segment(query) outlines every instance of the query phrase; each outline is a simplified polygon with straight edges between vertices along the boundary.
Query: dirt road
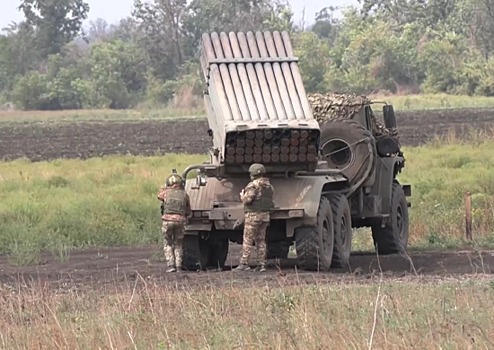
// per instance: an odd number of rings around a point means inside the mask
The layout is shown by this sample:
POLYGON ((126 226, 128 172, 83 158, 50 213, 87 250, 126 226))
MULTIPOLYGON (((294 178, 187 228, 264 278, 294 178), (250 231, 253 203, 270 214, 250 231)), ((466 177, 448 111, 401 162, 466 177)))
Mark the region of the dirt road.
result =
POLYGON ((75 288, 104 288, 119 286, 130 286, 138 281, 159 283, 166 285, 203 286, 240 285, 250 286, 281 283, 285 285, 305 283, 311 284, 347 282, 355 281, 364 282, 381 275, 388 279, 418 276, 443 279, 453 276, 477 274, 491 276, 494 272, 494 251, 417 252, 410 253, 408 258, 398 255, 382 256, 378 259, 376 255, 371 253, 354 253, 351 258, 351 270, 337 269, 327 272, 308 272, 296 269, 296 260, 271 261, 268 271, 262 274, 254 272, 234 272, 230 270, 237 265, 240 249, 240 245, 231 245, 227 263, 229 267, 222 271, 182 272, 178 274, 165 274, 166 267, 160 256, 159 246, 133 247, 88 250, 71 252, 69 260, 64 262, 57 261, 49 254, 42 255, 41 265, 26 267, 16 267, 11 265, 5 256, 0 257, 0 282, 10 285, 15 285, 20 282, 25 283, 43 283, 60 289, 75 288))

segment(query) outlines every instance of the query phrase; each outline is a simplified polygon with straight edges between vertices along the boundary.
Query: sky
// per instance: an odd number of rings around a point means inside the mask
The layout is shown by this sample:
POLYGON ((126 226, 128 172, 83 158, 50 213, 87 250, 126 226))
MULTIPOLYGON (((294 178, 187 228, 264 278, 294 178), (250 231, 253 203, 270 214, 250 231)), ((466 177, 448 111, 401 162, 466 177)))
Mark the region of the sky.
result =
MULTIPOLYGON (((105 20, 110 24, 117 23, 120 19, 130 15, 133 5, 134 0, 86 0, 90 7, 88 18, 84 25, 87 26, 89 22, 101 18, 105 20)), ((300 24, 303 18, 302 14, 305 6, 305 21, 306 25, 312 23, 316 12, 327 6, 346 6, 353 5, 358 6, 357 0, 288 0, 294 12, 294 24, 300 24)), ((10 22, 19 22, 23 20, 23 14, 17 10, 21 0, 0 0, 0 28, 5 28, 10 22)))

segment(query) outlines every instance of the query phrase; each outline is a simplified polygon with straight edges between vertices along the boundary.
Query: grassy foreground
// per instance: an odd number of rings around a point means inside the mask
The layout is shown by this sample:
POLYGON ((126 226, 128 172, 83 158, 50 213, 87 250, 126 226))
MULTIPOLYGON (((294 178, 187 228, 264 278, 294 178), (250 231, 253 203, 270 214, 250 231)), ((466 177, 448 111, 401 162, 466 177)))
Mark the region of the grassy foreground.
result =
POLYGON ((59 293, 41 287, 18 291, 0 290, 0 343, 2 348, 9 349, 216 349, 430 349, 485 349, 494 347, 494 284, 479 277, 465 281, 443 281, 423 282, 419 279, 358 284, 348 281, 344 284, 257 288, 228 286, 179 289, 137 280, 135 285, 111 287, 107 290, 94 290, 59 293))
MULTIPOLYGON (((157 243, 160 239, 159 203, 156 199, 156 191, 174 166, 180 171, 190 164, 202 163, 207 156, 168 155, 164 157, 133 157, 129 156, 98 158, 86 160, 62 160, 34 163, 19 161, 1 163, 0 170, 0 253, 9 253, 12 263, 22 264, 37 263, 40 250, 52 251, 59 259, 66 259, 68 250, 73 247, 127 245, 157 243)), ((453 144, 443 141, 422 147, 405 149, 406 167, 399 177, 401 182, 412 184, 412 196, 410 244, 412 248, 432 247, 437 248, 464 245, 464 192, 472 192, 473 210, 474 245, 494 246, 494 140, 488 140, 465 143, 450 139, 453 144)), ((372 249, 371 236, 367 232, 356 235, 354 249, 372 249)))
MULTIPOLYGON (((96 120, 100 121, 131 120, 152 120, 201 117, 205 116, 205 111, 201 109, 164 107, 160 109, 150 109, 140 108, 125 110, 74 110, 52 111, 0 111, 0 122, 12 122, 16 121, 23 122, 37 121, 41 122, 56 121, 83 121, 96 120)), ((494 107, 494 97, 476 96, 463 96, 443 94, 422 94, 420 95, 388 96, 375 95, 369 96, 373 101, 383 101, 393 104, 396 111, 405 110, 441 109, 446 108, 471 108, 494 107)), ((380 110, 379 106, 376 111, 380 110)))

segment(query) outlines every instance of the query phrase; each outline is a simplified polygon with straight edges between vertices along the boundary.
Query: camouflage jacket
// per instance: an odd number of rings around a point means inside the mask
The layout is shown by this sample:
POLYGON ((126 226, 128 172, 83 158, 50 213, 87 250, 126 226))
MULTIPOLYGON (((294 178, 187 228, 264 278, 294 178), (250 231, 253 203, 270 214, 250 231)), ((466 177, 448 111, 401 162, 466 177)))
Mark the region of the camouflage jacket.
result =
MULTIPOLYGON (((243 192, 240 197, 242 202, 245 204, 251 203, 254 199, 259 200, 261 195, 261 187, 271 187, 274 197, 274 190, 268 178, 259 178, 252 181, 246 186, 243 192)), ((245 213, 245 220, 265 221, 265 222, 270 220, 270 212, 260 212, 258 213, 245 213)))
MULTIPOLYGON (((187 193, 185 193, 186 201, 186 215, 185 217, 181 215, 177 214, 168 214, 162 215, 162 220, 169 221, 185 221, 187 217, 190 217, 192 213, 191 209, 190 200, 190 199, 187 193)), ((167 199, 166 198, 168 188, 165 186, 166 187, 161 187, 157 195, 158 200, 159 200, 163 202, 167 199)), ((174 188, 180 188, 178 187, 171 187, 174 188)))

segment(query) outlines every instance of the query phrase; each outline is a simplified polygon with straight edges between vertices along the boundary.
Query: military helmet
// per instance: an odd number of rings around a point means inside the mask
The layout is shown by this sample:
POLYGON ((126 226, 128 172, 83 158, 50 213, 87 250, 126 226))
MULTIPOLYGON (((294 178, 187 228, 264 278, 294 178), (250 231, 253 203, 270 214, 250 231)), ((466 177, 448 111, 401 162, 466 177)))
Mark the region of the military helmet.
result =
POLYGON ((183 184, 183 180, 181 176, 175 173, 173 173, 167 178, 166 183, 166 185, 170 187, 176 184, 181 186, 182 188, 183 184))
POLYGON ((249 168, 249 172, 251 177, 257 177, 266 173, 266 169, 265 169, 264 165, 257 163, 253 163, 249 168))

